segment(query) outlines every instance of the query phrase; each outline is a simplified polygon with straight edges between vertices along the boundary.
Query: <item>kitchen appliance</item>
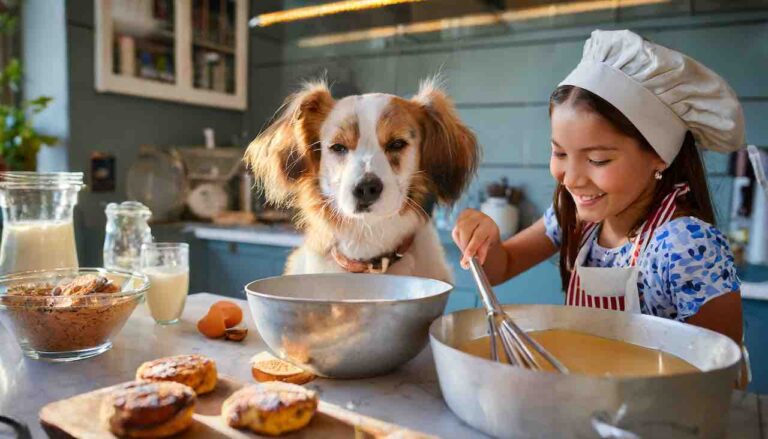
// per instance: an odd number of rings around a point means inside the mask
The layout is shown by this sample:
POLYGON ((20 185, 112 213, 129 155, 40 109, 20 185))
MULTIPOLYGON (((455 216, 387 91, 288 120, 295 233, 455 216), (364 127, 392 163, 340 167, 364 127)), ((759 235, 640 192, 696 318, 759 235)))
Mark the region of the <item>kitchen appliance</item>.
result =
POLYGON ((232 147, 221 147, 217 148, 205 147, 181 147, 176 149, 183 161, 186 169, 187 180, 191 188, 186 200, 187 205, 192 213, 200 218, 209 220, 229 207, 229 198, 228 184, 233 177, 238 174, 242 167, 243 149, 232 147))
POLYGON ((148 207, 152 214, 150 222, 162 222, 177 220, 183 210, 184 202, 188 188, 184 173, 184 168, 180 159, 174 151, 165 151, 150 145, 141 145, 139 152, 139 157, 130 167, 127 174, 126 192, 129 199, 139 202, 148 207))
POLYGON ((734 383, 739 371, 741 356, 740 348, 728 337, 706 329, 652 316, 605 310, 549 305, 504 305, 504 309, 524 331, 556 329, 571 330, 625 342, 670 353, 700 369, 696 372, 673 375, 636 377, 613 377, 543 372, 503 364, 463 352, 458 348, 469 341, 486 336, 488 328, 485 310, 475 309, 460 311, 440 317, 430 326, 430 340, 442 394, 449 408, 464 422, 492 436, 525 438, 532 437, 637 437, 650 438, 673 437, 711 438, 724 436, 734 383))
POLYGON ((389 372, 413 358, 426 346, 429 324, 443 313, 452 285, 436 280, 407 276, 347 273, 326 273, 272 277, 252 282, 245 287, 252 318, 263 340, 275 354, 316 375, 333 378, 358 378, 378 376, 389 372))
POLYGON ((749 263, 759 265, 768 264, 768 179, 765 174, 765 170, 768 166, 768 153, 763 149, 750 145, 748 149, 749 158, 752 164, 755 176, 756 183, 754 186, 752 213, 749 236, 749 241, 746 254, 746 259, 749 263))

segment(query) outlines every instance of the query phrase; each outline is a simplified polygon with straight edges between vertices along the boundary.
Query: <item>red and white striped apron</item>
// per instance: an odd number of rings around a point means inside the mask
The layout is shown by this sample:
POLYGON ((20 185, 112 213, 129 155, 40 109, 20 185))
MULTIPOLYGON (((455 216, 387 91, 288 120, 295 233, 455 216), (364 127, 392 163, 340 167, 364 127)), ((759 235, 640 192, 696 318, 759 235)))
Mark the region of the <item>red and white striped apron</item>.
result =
POLYGON ((648 220, 640 227, 640 232, 635 239, 628 267, 587 267, 583 266, 591 247, 588 243, 599 230, 598 223, 589 223, 584 227, 579 251, 569 282, 566 298, 566 305, 587 307, 640 313, 640 306, 637 285, 638 270, 637 261, 643 253, 655 230, 673 217, 676 209, 676 198, 689 192, 688 184, 678 184, 672 192, 665 197, 659 207, 650 215, 648 220))

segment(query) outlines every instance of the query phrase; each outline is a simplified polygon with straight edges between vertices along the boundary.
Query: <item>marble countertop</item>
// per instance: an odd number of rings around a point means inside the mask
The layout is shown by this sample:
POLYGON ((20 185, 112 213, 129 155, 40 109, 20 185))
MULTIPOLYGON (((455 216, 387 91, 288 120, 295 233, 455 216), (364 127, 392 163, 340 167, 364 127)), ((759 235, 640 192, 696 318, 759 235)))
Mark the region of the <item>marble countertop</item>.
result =
MULTIPOLYGON (((28 424, 34 438, 45 437, 37 418, 38 410, 47 403, 132 379, 136 369, 142 362, 164 356, 186 353, 200 353, 215 359, 220 373, 232 376, 244 382, 253 382, 248 363, 249 357, 267 348, 255 330, 246 302, 239 301, 244 311, 244 320, 249 328, 249 336, 241 343, 206 339, 197 332, 195 324, 213 302, 223 297, 200 292, 189 297, 181 322, 167 327, 156 325, 147 312, 146 305, 140 305, 115 339, 113 348, 101 356, 73 363, 51 363, 24 358, 11 334, 0 325, 0 414, 12 417, 28 424)), ((463 423, 451 413, 442 399, 430 350, 427 348, 414 359, 390 375, 371 379, 355 380, 316 380, 308 385, 319 391, 322 399, 382 420, 447 438, 471 438, 485 436, 463 423)), ((768 419, 768 397, 735 391, 732 403, 728 436, 742 438, 764 438, 768 419)))

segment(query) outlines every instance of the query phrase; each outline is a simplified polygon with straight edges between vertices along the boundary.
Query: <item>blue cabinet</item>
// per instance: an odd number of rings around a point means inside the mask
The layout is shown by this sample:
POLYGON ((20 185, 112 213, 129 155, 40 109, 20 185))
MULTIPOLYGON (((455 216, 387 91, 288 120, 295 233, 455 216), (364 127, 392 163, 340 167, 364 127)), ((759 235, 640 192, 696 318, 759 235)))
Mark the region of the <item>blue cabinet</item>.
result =
POLYGON ((219 241, 202 241, 205 248, 204 268, 206 275, 204 291, 237 298, 245 298, 244 286, 255 280, 282 274, 287 257, 293 249, 289 248, 219 241))
MULTIPOLYGON (((768 301, 762 300, 742 299, 745 330, 745 341, 749 352, 752 371, 752 381, 748 390, 768 395, 768 301)), ((764 266, 747 265, 739 268, 738 272, 742 281, 757 282, 768 282, 768 267, 764 266)))
POLYGON ((750 391, 768 395, 768 301, 744 299, 743 302, 743 308, 745 327, 745 340, 749 353, 752 372, 752 381, 749 387, 750 391))
MULTIPOLYGON (((559 272, 554 260, 543 263, 501 285, 494 287, 494 291, 503 304, 563 304, 564 298, 561 288, 559 272)), ((472 308, 480 306, 476 285, 470 271, 462 269, 459 262, 461 255, 455 245, 444 238, 443 242, 447 259, 453 271, 455 287, 447 306, 446 312, 451 312, 461 309, 472 308)))

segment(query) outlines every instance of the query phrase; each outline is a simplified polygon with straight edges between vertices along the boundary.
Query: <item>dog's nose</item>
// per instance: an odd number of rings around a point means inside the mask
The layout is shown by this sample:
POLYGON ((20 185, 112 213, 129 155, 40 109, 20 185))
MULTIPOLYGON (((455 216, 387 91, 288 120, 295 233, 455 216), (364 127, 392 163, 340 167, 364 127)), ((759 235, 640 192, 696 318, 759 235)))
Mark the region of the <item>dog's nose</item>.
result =
POLYGON ((353 189, 353 193, 360 207, 368 207, 379 198, 383 190, 383 184, 381 180, 378 176, 369 173, 363 176, 363 177, 353 189))

